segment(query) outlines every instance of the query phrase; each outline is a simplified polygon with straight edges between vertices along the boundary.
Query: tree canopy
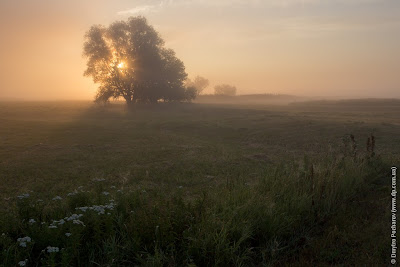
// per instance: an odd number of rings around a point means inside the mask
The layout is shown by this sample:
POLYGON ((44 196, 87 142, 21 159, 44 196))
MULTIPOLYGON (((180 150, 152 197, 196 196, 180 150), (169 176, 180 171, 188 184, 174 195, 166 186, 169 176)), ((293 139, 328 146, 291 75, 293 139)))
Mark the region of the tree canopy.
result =
POLYGON ((208 87, 209 83, 209 80, 205 78, 198 75, 194 78, 193 82, 191 79, 188 79, 186 83, 187 85, 188 86, 193 87, 196 89, 196 93, 197 95, 201 94, 204 90, 204 89, 208 87))
POLYGON ((160 99, 167 102, 191 100, 196 96, 193 92, 193 88, 186 88, 184 84, 187 76, 183 62, 177 58, 174 51, 164 47, 164 42, 157 31, 149 24, 145 18, 140 17, 131 17, 126 21, 117 21, 106 27, 99 25, 93 25, 85 35, 83 54, 87 59, 87 68, 83 75, 91 77, 99 86, 95 101, 100 102, 106 102, 111 98, 123 97, 128 104, 140 102, 145 103, 157 103, 160 99))

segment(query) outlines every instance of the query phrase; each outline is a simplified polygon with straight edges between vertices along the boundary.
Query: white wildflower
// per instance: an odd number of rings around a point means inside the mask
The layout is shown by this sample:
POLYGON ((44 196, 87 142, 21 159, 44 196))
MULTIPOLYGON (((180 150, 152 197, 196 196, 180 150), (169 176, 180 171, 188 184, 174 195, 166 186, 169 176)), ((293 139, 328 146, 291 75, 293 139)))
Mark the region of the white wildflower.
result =
POLYGON ((59 248, 58 247, 54 247, 48 246, 47 248, 47 252, 50 253, 52 253, 59 252, 59 248))
POLYGON ((78 220, 73 220, 73 224, 81 224, 82 226, 86 226, 85 225, 82 221, 78 220))
POLYGON ((52 229, 56 229, 58 227, 55 225, 50 225, 48 228, 52 229))
POLYGON ((25 261, 19 261, 18 264, 20 266, 26 266, 26 264, 28 261, 28 259, 23 260, 25 261))
POLYGON ((99 214, 100 215, 105 213, 105 208, 102 206, 93 206, 93 210, 99 214))
POLYGON ((90 207, 79 207, 75 209, 77 210, 81 210, 82 212, 86 212, 86 210, 90 207))
POLYGON ((79 191, 75 190, 72 192, 67 194, 67 196, 73 196, 79 193, 77 192, 79 191))
POLYGON ((37 222, 33 219, 30 219, 28 222, 31 224, 33 224, 37 222))
POLYGON ((53 200, 62 200, 62 197, 58 196, 57 196, 52 199, 53 200))
POLYGON ((28 193, 23 194, 16 197, 20 199, 29 198, 30 194, 28 193))
POLYGON ((65 233, 65 236, 69 237, 73 234, 70 233, 65 233))
POLYGON ((107 196, 108 195, 111 193, 107 192, 102 192, 102 194, 107 196))
POLYGON ((71 221, 76 220, 83 216, 83 214, 73 214, 69 217, 68 217, 63 218, 68 221, 71 221))

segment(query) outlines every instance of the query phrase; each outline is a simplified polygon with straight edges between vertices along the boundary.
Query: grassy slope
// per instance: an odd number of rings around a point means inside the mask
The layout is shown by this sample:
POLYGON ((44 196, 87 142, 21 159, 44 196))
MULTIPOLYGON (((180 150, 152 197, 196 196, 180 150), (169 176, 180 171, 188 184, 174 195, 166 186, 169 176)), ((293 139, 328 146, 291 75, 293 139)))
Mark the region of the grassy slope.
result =
MULTIPOLYGON (((138 188, 142 190, 155 191, 162 189, 165 194, 173 194, 183 188, 185 199, 194 199, 207 190, 227 185, 234 181, 250 185, 283 162, 301 161, 305 155, 312 158, 325 153, 336 151, 342 144, 342 139, 352 132, 360 142, 359 149, 364 149, 364 139, 372 133, 377 137, 377 152, 394 162, 399 160, 400 143, 398 134, 400 126, 396 120, 399 116, 398 107, 337 107, 332 106, 290 107, 181 105, 177 106, 161 105, 155 108, 139 108, 132 112, 126 111, 123 106, 115 105, 105 110, 95 108, 84 102, 54 103, 0 103, 0 124, 4 126, 0 128, 0 170, 2 182, 0 188, 2 210, 10 206, 8 198, 32 190, 40 197, 47 199, 71 191, 80 185, 85 185, 94 178, 105 178, 126 188, 138 188)), ((317 255, 317 250, 325 238, 324 233, 335 233, 335 220, 331 219, 332 224, 327 226, 329 230, 322 233, 323 239, 311 240, 310 249, 302 251, 301 260, 314 262, 315 258, 306 255, 317 255)), ((336 220, 344 226, 353 206, 349 206, 349 212, 339 213, 336 220)), ((335 263, 335 255, 326 255, 317 259, 327 263, 335 263)), ((369 234, 365 235, 373 238, 375 229, 367 230, 369 234)), ((334 254, 335 250, 326 245, 326 251, 334 254)), ((360 212, 367 212, 367 206, 361 206, 360 212)), ((385 225, 377 223, 376 227, 382 229, 385 225)), ((344 229, 345 237, 352 230, 344 229)), ((373 244, 373 239, 363 243, 373 244)), ((383 209, 384 203, 377 207, 383 209)), ((374 258, 382 259, 381 255, 374 258)))

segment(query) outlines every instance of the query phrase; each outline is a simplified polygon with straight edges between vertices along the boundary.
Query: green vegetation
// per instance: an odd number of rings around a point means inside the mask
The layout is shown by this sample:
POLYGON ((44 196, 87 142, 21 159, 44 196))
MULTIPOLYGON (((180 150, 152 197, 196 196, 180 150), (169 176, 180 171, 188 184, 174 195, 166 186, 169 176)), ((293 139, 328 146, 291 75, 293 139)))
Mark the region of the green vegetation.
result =
POLYGON ((1 203, 0 218, 0 257, 5 267, 20 264, 34 265, 67 266, 83 265, 212 266, 280 265, 290 263, 344 264, 367 259, 373 255, 373 263, 384 264, 389 260, 390 234, 378 239, 373 231, 382 232, 391 225, 375 218, 385 213, 390 202, 375 206, 380 211, 371 218, 363 218, 367 205, 354 216, 354 203, 360 200, 368 201, 376 197, 374 189, 380 188, 379 193, 388 188, 390 164, 399 163, 399 106, 327 107, 323 105, 309 106, 219 106, 194 104, 139 106, 129 110, 119 103, 100 108, 84 102, 15 103, 3 102, 0 106, 0 146, 1 203), (367 234, 364 245, 353 244, 342 236, 350 236, 357 219, 374 223, 371 227, 358 230, 367 234), (367 140, 372 134, 376 142, 374 148, 367 149, 367 140), (340 250, 346 248, 358 254, 353 256, 340 250), (333 240, 331 245, 321 240, 333 240), (318 245, 324 249, 317 253, 318 245))

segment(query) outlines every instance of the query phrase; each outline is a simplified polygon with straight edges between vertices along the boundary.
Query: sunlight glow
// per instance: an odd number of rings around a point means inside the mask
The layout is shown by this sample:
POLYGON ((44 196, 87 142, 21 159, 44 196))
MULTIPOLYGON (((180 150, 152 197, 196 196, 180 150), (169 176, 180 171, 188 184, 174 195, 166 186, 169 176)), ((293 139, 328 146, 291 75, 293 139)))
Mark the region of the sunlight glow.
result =
MULTIPOLYGON (((114 22, 125 21, 131 16, 144 15, 165 43, 165 47, 173 50, 185 66, 185 72, 192 78, 200 75, 211 82, 202 94, 214 94, 215 85, 229 84, 238 88, 237 94, 259 94, 270 93, 308 96, 349 98, 360 97, 400 97, 400 82, 398 73, 400 68, 400 33, 400 1, 368 0, 233 0, 202 0, 102 1, 98 0, 68 1, 68 5, 61 5, 63 1, 35 0, 16 1, 0 0, 0 21, 9 21, 13 23, 0 23, 1 40, 0 45, 0 99, 93 99, 99 86, 90 77, 82 75, 88 60, 81 57, 84 46, 84 36, 95 25, 107 28, 114 22), (200 14, 207 14, 207 20, 200 14), (25 25, 31 25, 28 31, 25 25), (24 46, 29 43, 29 50, 24 46)), ((139 58, 133 58, 133 51, 122 49, 120 45, 111 43, 105 39, 107 59, 102 62, 101 70, 113 75, 140 76, 142 65, 139 58)))

